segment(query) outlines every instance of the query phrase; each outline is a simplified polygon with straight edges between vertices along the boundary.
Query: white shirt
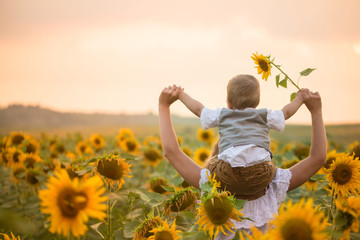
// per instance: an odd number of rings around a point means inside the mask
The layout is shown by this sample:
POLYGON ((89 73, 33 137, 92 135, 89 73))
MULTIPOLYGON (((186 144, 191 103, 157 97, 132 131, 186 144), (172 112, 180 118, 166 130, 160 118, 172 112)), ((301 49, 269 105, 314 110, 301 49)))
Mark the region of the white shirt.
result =
MULTIPOLYGON (((271 156, 269 152, 265 149, 261 147, 257 146, 253 144, 247 144, 249 145, 235 146, 228 148, 218 155, 218 159, 228 162, 233 167, 244 167, 249 166, 265 161, 271 161, 271 156)), ((222 108, 218 108, 214 110, 209 109, 204 107, 201 113, 200 118, 201 124, 203 129, 213 128, 219 126, 220 115, 222 108)), ((267 116, 267 126, 272 129, 282 132, 285 126, 285 120, 284 115, 282 110, 273 111, 267 108, 268 113, 267 116)), ((242 111, 240 110, 233 110, 236 111, 242 111)))

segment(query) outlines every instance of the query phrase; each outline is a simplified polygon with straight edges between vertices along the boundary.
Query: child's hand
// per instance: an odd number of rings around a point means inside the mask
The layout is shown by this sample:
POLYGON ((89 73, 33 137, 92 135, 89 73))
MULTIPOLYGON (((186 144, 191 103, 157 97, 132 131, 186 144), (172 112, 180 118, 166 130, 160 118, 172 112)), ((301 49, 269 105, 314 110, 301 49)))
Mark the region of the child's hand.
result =
POLYGON ((319 93, 317 92, 314 93, 307 89, 302 89, 302 96, 305 104, 311 113, 321 110, 322 106, 321 98, 319 93))
POLYGON ((183 90, 184 89, 180 86, 176 86, 175 83, 173 86, 169 86, 163 89, 163 90, 160 95, 159 100, 159 105, 164 105, 168 107, 174 102, 178 99, 179 95, 183 90))

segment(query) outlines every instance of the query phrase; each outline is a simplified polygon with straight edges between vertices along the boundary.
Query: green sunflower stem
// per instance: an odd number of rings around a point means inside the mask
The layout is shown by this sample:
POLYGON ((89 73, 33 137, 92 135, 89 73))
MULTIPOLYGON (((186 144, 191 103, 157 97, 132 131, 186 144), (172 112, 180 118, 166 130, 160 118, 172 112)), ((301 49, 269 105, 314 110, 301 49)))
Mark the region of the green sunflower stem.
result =
POLYGON ((270 60, 270 64, 271 64, 275 67, 283 74, 284 74, 285 77, 299 90, 301 90, 297 84, 286 74, 283 70, 271 61, 270 60))
POLYGON ((333 188, 332 192, 331 199, 330 218, 330 222, 332 223, 331 234, 331 240, 335 239, 334 238, 334 234, 333 234, 335 230, 335 221, 334 223, 335 215, 335 191, 333 188))
MULTIPOLYGON (((110 198, 107 202, 107 214, 108 218, 107 225, 107 236, 108 238, 106 239, 112 239, 111 222, 111 213, 112 211, 111 206, 111 202, 110 198)), ((111 193, 112 191, 111 185, 108 182, 107 187, 109 192, 111 193)))

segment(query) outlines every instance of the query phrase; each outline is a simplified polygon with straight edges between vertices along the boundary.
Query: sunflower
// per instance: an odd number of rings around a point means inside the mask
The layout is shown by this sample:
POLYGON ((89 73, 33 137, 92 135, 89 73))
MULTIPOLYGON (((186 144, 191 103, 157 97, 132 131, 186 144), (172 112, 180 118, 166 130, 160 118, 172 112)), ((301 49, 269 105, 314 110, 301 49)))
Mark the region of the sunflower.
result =
POLYGON ((319 206, 313 209, 313 200, 309 199, 306 203, 305 199, 301 199, 298 203, 293 204, 291 200, 286 204, 282 204, 279 210, 279 214, 270 223, 273 227, 270 234, 269 239, 274 240, 282 240, 305 239, 319 240, 328 239, 325 231, 327 224, 327 219, 323 212, 319 211, 319 206))
POLYGON ((26 171, 26 169, 22 166, 18 167, 12 168, 12 178, 15 184, 17 184, 21 182, 21 178, 22 179, 24 178, 24 174, 26 171))
POLYGON ((301 160, 308 156, 309 154, 309 150, 310 150, 309 146, 308 146, 304 144, 299 144, 295 147, 294 151, 294 155, 300 159, 301 160))
POLYGON ((163 148, 162 147, 161 141, 159 137, 155 136, 148 136, 148 138, 147 136, 143 142, 143 145, 149 147, 155 147, 159 149, 163 148))
POLYGON ((50 147, 50 152, 55 155, 62 154, 66 152, 66 149, 64 144, 63 143, 59 143, 54 140, 54 141, 51 142, 50 147))
POLYGON ((164 221, 162 225, 157 227, 153 228, 150 232, 154 234, 147 239, 150 240, 177 240, 181 238, 178 234, 182 231, 176 230, 176 225, 175 220, 173 223, 171 227, 171 229, 166 220, 164 221))
POLYGON ((140 145, 138 141, 134 138, 125 138, 120 144, 121 149, 127 153, 134 154, 136 154, 140 147, 140 145))
POLYGON ((288 143, 282 147, 280 151, 280 155, 282 155, 286 153, 291 151, 295 146, 295 144, 293 143, 288 143))
POLYGON ((11 168, 15 168, 22 167, 23 165, 23 160, 22 162, 23 157, 22 156, 24 153, 20 150, 14 147, 10 147, 9 149, 8 147, 8 161, 9 159, 8 166, 11 168))
POLYGON ((330 166, 330 168, 325 172, 327 173, 326 178, 328 180, 330 187, 333 191, 334 195, 345 196, 349 195, 356 192, 359 188, 360 184, 360 162, 357 158, 355 159, 347 153, 338 153, 334 162, 330 166))
POLYGON ((5 150, 6 146, 8 138, 7 136, 2 137, 4 138, 0 138, 0 153, 4 148, 5 150))
POLYGON ((249 232, 244 231, 239 233, 240 240, 245 240, 244 236, 246 236, 248 240, 263 240, 268 239, 269 233, 268 231, 266 234, 265 234, 258 229, 257 227, 253 226, 251 228, 250 226, 249 232))
POLYGON ((118 135, 117 136, 117 143, 119 147, 123 141, 128 138, 134 138, 134 133, 130 130, 132 129, 126 128, 121 128, 119 131, 118 135))
POLYGON ((154 147, 147 147, 143 152, 144 161, 149 164, 153 166, 155 166, 159 164, 163 158, 163 156, 159 149, 154 147))
POLYGON ((335 217, 335 222, 337 229, 343 233, 342 239, 350 239, 350 231, 357 232, 359 231, 359 226, 360 226, 359 222, 360 214, 360 197, 351 196, 347 198, 335 199, 335 204, 337 209, 335 217))
POLYGON ((6 149, 1 152, 0 153, 0 163, 3 163, 4 166, 8 166, 9 160, 9 153, 7 149, 6 149))
POLYGON ((260 55, 256 52, 251 57, 254 61, 257 66, 254 67, 257 68, 258 72, 258 74, 262 74, 262 80, 263 78, 266 82, 271 73, 271 67, 269 58, 261 54, 260 55))
POLYGON ((39 176, 39 173, 36 171, 32 169, 28 169, 27 171, 26 169, 25 178, 25 182, 31 186, 39 186, 40 184, 39 180, 38 180, 37 176, 39 176))
POLYGON ((165 178, 161 177, 153 177, 155 178, 151 178, 148 184, 149 188, 149 190, 160 194, 163 194, 167 192, 168 191, 161 186, 169 186, 167 180, 165 178))
POLYGON ((316 180, 309 179, 309 180, 305 182, 303 186, 308 190, 311 191, 315 191, 317 189, 318 181, 316 180))
POLYGON ((187 156, 191 158, 193 153, 192 149, 188 147, 185 146, 180 149, 187 155, 187 156))
POLYGON ((24 153, 32 153, 37 154, 39 151, 40 146, 39 142, 35 139, 34 138, 31 138, 24 140, 21 145, 21 148, 24 153))
POLYGON ((93 154, 93 151, 91 147, 87 142, 83 141, 79 141, 76 146, 76 150, 79 156, 82 156, 84 154, 88 155, 89 153, 89 155, 93 154))
POLYGON ((201 147, 199 148, 195 151, 194 158, 195 161, 198 165, 203 166, 210 155, 210 151, 209 149, 204 147, 201 147))
POLYGON ((8 136, 7 147, 12 146, 17 146, 21 144, 24 140, 29 138, 29 136, 28 135, 21 132, 11 132, 9 138, 8 136))
POLYGON ((147 218, 136 228, 135 233, 133 240, 146 240, 151 236, 155 234, 149 231, 153 230, 155 228, 163 225, 163 221, 160 217, 156 216, 158 217, 149 217, 147 218))
POLYGON ((292 159, 294 160, 287 160, 282 162, 282 164, 281 168, 287 169, 290 168, 299 162, 300 162, 300 160, 296 158, 292 159))
POLYGON ((23 162, 23 163, 26 168, 34 168, 36 163, 41 162, 42 160, 38 154, 32 153, 25 153, 20 156, 21 160, 19 161, 23 162))
POLYGON ((332 150, 327 153, 326 163, 325 164, 319 171, 320 174, 326 174, 326 171, 330 169, 331 164, 333 163, 336 158, 337 155, 336 150, 332 150))
POLYGON ((13 233, 11 231, 11 239, 7 234, 1 233, 0 234, 1 235, 3 235, 4 239, 5 240, 21 240, 20 237, 21 236, 15 237, 13 233))
POLYGON ((214 139, 214 131, 211 129, 207 129, 205 130, 201 128, 199 128, 197 132, 197 138, 199 141, 204 142, 209 145, 211 145, 213 143, 214 139))
POLYGON ((99 158, 96 163, 96 169, 98 173, 102 176, 106 178, 107 183, 113 186, 115 182, 117 183, 118 187, 118 189, 120 189, 124 183, 124 178, 126 177, 131 179, 132 175, 127 175, 130 173, 130 169, 131 165, 125 162, 125 159, 121 158, 118 157, 120 156, 114 155, 109 155, 111 156, 106 156, 102 158, 99 158))
POLYGON ((358 141, 353 142, 355 143, 350 144, 348 148, 350 153, 354 158, 359 158, 360 160, 360 145, 358 141))
POLYGON ((197 222, 200 228, 198 229, 209 233, 210 238, 216 237, 220 231, 226 235, 228 235, 227 230, 233 233, 234 225, 232 221, 241 221, 242 213, 235 208, 234 204, 234 200, 233 196, 229 196, 227 192, 217 192, 207 195, 206 197, 202 197, 200 205, 198 209, 198 213, 197 217, 199 218, 197 222))
POLYGON ((76 237, 84 235, 87 229, 86 223, 91 216, 102 221, 106 216, 105 212, 106 208, 106 204, 103 204, 108 198, 102 195, 105 191, 101 177, 95 176, 89 178, 85 176, 80 181, 78 178, 70 179, 66 170, 62 169, 56 172, 55 176, 51 176, 46 184, 47 188, 39 191, 39 197, 41 201, 41 211, 46 214, 50 214, 50 232, 67 236, 71 234, 76 237))
POLYGON ((277 152, 278 148, 278 141, 274 139, 271 139, 270 145, 270 149, 273 155, 274 154, 277 152))
POLYGON ((195 193, 191 190, 191 186, 187 188, 178 190, 169 198, 164 202, 164 213, 168 215, 172 213, 175 213, 184 211, 190 209, 190 208, 195 206, 196 201, 197 197, 195 193))
POLYGON ((102 136, 98 134, 94 134, 90 136, 90 141, 92 145, 95 149, 97 151, 101 150, 105 146, 105 142, 103 136, 102 136))

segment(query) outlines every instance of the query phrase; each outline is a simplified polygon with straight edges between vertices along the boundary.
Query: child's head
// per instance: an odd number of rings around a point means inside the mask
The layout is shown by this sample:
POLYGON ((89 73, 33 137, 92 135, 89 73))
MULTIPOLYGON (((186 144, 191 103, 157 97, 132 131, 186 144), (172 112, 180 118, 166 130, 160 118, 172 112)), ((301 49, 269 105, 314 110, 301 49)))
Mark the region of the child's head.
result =
POLYGON ((235 76, 228 82, 227 89, 227 99, 229 108, 234 109, 242 109, 251 107, 252 108, 256 108, 259 103, 260 99, 260 86, 258 80, 254 77, 250 75, 241 74, 235 76))

